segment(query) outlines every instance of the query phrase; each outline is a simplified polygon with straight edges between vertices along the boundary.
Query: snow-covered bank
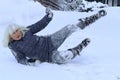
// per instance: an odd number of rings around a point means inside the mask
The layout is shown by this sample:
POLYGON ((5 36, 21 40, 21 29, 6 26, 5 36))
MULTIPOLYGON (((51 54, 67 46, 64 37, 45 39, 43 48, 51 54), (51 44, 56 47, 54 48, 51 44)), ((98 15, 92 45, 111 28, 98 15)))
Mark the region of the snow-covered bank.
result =
MULTIPOLYGON (((72 34, 63 44, 59 49, 59 50, 63 50, 74 46, 83 40, 84 38, 88 37, 92 40, 89 46, 81 52, 81 56, 79 56, 68 64, 59 65, 55 64, 43 63, 36 66, 25 66, 17 63, 10 51, 10 50, 5 48, 2 46, 2 42, 4 31, 7 25, 12 24, 10 23, 15 23, 26 26, 33 23, 37 21, 44 16, 44 14, 45 8, 40 5, 40 4, 32 2, 33 1, 23 0, 3 0, 5 1, 1 1, 0 6, 0 33, 1 31, 0 37, 1 35, 0 44, 0 51, 1 49, 0 58, 0 80, 35 80, 39 79, 44 80, 120 80, 120 51, 120 36, 119 38, 120 30, 119 23, 120 19, 119 15, 120 11, 120 7, 116 7, 112 8, 113 7, 106 8, 107 12, 108 12, 107 16, 104 17, 100 19, 94 23, 84 30, 80 30, 72 34)), ((77 22, 77 19, 84 17, 89 16, 97 12, 98 11, 86 13, 72 12, 65 12, 53 11, 54 13, 54 17, 50 24, 41 32, 37 35, 45 35, 50 34, 60 29, 66 25, 68 24, 72 24, 77 22)))

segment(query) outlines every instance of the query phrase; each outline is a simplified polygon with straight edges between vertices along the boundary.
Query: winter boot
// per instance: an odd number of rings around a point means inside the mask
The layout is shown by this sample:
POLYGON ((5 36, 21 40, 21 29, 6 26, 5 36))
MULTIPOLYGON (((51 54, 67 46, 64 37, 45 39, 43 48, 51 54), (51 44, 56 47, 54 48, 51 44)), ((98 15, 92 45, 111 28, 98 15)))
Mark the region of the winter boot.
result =
POLYGON ((106 15, 108 13, 104 10, 100 10, 98 13, 88 17, 81 19, 78 20, 81 22, 78 22, 77 26, 81 28, 82 29, 83 29, 89 25, 90 24, 91 24, 100 18, 106 15))
POLYGON ((83 40, 80 44, 73 48, 67 50, 72 51, 73 55, 73 59, 74 58, 78 55, 80 55, 80 52, 90 43, 90 39, 88 38, 87 38, 83 40))

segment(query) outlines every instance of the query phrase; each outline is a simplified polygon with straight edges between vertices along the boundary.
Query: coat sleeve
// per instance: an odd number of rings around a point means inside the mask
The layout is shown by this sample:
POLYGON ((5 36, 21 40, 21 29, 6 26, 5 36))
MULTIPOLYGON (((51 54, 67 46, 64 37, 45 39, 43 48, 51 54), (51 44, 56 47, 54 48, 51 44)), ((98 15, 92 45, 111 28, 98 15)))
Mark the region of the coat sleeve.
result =
POLYGON ((14 49, 15 50, 11 49, 12 53, 15 57, 18 63, 26 65, 28 65, 28 63, 27 59, 25 55, 19 52, 14 49))
POLYGON ((31 25, 26 28, 29 28, 32 34, 36 33, 40 31, 45 28, 52 19, 53 18, 49 18, 48 15, 45 15, 42 19, 34 24, 31 25))

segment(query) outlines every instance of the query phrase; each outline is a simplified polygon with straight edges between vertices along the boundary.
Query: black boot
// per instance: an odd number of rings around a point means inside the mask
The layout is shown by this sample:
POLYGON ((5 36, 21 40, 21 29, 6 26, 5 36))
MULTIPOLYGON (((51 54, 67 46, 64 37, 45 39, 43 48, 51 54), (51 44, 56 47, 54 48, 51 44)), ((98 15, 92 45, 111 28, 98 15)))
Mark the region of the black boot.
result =
POLYGON ((100 18, 106 15, 108 13, 104 10, 100 10, 98 13, 88 17, 81 19, 79 19, 80 22, 76 25, 81 28, 82 29, 83 29, 90 24, 91 24, 100 18))
POLYGON ((73 55, 74 55, 73 58, 78 55, 80 55, 80 52, 90 43, 90 39, 88 38, 87 38, 83 40, 80 44, 73 48, 67 50, 72 51, 73 55))

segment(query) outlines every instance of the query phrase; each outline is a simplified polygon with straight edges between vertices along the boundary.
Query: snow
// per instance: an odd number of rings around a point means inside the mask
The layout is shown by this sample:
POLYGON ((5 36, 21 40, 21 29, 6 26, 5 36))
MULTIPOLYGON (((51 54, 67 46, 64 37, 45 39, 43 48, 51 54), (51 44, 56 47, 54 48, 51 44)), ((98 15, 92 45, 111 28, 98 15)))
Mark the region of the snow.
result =
MULTIPOLYGON (((91 41, 90 45, 81 52, 81 56, 76 57, 76 58, 69 63, 60 65, 56 64, 44 63, 39 64, 35 66, 27 66, 19 64, 18 64, 8 48, 4 48, 2 45, 2 41, 5 29, 9 24, 14 23, 19 24, 25 26, 32 24, 42 18, 45 14, 45 8, 38 3, 34 3, 33 1, 23 0, 2 0, 0 3, 0 30, 1 34, 0 35, 1 36, 0 43, 0 52, 1 50, 0 57, 0 80, 120 80, 120 48, 120 36, 119 38, 120 30, 119 24, 120 18, 119 14, 120 12, 120 8, 118 7, 109 7, 104 9, 107 11, 107 16, 104 17, 100 19, 94 23, 90 25, 85 29, 83 30, 79 30, 72 34, 63 44, 59 49, 60 50, 64 50, 74 46, 81 42, 84 38, 88 37, 92 40, 91 41)), ((89 16, 97 12, 97 10, 93 11, 95 12, 84 13, 86 12, 81 13, 79 12, 69 12, 53 11, 54 15, 54 17, 50 24, 43 30, 42 31, 37 34, 39 35, 46 35, 51 34, 60 29, 68 24, 72 24, 77 23, 77 20, 84 17, 89 16)))

